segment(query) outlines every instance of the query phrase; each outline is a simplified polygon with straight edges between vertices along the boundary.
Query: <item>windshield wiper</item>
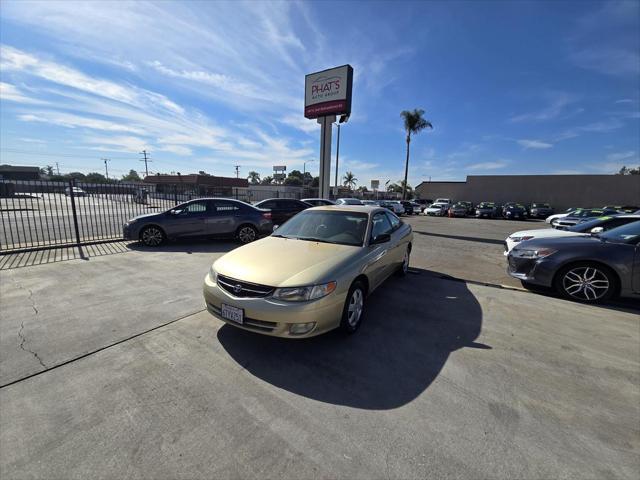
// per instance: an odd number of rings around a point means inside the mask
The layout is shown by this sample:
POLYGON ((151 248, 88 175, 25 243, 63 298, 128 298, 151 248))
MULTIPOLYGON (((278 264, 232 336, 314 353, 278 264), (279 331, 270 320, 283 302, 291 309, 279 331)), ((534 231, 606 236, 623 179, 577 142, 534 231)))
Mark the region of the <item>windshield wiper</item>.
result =
POLYGON ((327 240, 314 237, 294 237, 294 238, 305 241, 312 241, 324 243, 329 243, 333 244, 338 243, 327 240))

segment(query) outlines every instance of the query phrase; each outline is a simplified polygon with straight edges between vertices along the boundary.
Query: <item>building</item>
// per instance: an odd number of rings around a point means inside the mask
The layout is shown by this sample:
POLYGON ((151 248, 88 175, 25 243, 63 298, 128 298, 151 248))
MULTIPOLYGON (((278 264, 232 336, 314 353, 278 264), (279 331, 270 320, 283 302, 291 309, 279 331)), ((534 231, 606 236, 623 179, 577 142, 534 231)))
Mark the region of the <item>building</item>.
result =
POLYGON ((172 193, 175 184, 182 193, 189 193, 199 196, 233 196, 237 191, 237 189, 246 189, 248 186, 248 180, 243 178, 223 177, 219 177, 205 174, 190 174, 186 175, 160 175, 148 176, 143 179, 144 183, 155 185, 155 191, 162 193, 172 193))
POLYGON ((607 205, 640 205, 640 175, 497 175, 475 176, 467 176, 466 181, 450 182, 423 182, 415 188, 416 195, 423 199, 450 198, 455 200, 470 201, 476 204, 486 200, 501 204, 511 201, 526 204, 537 202, 549 203, 558 211, 573 207, 601 207, 607 205))
POLYGON ((40 180, 40 168, 31 166, 16 166, 4 164, 0 166, 0 179, 9 180, 40 180))

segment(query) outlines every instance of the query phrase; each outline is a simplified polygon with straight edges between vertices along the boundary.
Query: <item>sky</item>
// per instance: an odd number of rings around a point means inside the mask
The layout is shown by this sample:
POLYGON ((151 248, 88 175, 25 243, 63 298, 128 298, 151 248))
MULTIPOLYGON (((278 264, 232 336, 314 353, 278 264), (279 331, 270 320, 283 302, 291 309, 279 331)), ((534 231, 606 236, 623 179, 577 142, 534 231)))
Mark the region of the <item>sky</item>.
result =
POLYGON ((41 166, 58 164, 61 171, 104 171, 103 158, 109 158, 109 175, 118 177, 132 169, 144 171, 140 153, 143 149, 151 153, 150 172, 190 174, 202 170, 218 176, 235 176, 235 164, 243 177, 252 169, 266 177, 275 165, 318 173, 320 126, 303 116, 305 74, 348 63, 354 68, 352 117, 341 127, 339 175, 351 170, 362 186, 374 179, 395 182, 403 178, 406 143, 400 111, 421 107, 434 127, 412 138, 409 184, 431 180, 464 180, 467 175, 614 173, 623 165, 640 165, 640 2, 541 1, 401 2, 123 2, 35 2, 3 0, 0 18, 0 163, 41 166))

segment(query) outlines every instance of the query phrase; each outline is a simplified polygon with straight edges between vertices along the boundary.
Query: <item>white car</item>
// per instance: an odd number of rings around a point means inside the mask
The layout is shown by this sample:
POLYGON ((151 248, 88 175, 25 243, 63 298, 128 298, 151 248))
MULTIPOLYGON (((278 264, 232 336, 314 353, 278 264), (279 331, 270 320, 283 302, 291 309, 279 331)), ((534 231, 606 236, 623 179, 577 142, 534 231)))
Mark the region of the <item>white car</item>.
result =
POLYGON ((363 205, 362 201, 356 198, 340 198, 336 200, 335 204, 338 205, 358 205, 362 206, 363 205))
POLYGON ((446 198, 437 198, 433 203, 432 205, 437 204, 444 204, 448 207, 450 207, 453 203, 452 199, 446 198))
POLYGON ((566 237, 596 234, 624 225, 628 223, 640 220, 640 215, 633 214, 625 215, 603 216, 572 226, 567 230, 562 230, 553 228, 549 229, 528 230, 515 232, 505 239, 505 250, 504 255, 506 255, 517 245, 521 242, 532 239, 560 237, 566 237))
POLYGON ((562 213, 556 214, 548 216, 545 220, 545 222, 551 224, 553 220, 563 218, 569 215, 577 210, 578 209, 569 209, 562 213))
POLYGON ((433 203, 428 207, 424 210, 424 214, 430 216, 445 216, 449 207, 449 205, 445 203, 433 203))

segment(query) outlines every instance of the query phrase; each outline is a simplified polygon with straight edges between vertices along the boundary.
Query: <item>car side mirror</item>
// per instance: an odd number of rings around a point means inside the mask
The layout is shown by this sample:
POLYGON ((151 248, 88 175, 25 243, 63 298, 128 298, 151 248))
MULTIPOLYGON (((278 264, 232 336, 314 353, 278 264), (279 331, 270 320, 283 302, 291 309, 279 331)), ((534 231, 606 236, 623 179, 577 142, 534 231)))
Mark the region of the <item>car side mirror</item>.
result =
POLYGON ((591 232, 589 233, 594 234, 598 234, 603 232, 604 230, 604 228, 602 227, 595 227, 589 231, 591 232))
POLYGON ((374 238, 370 243, 372 245, 376 244, 380 244, 388 242, 391 240, 391 235, 387 233, 383 233, 374 238))

